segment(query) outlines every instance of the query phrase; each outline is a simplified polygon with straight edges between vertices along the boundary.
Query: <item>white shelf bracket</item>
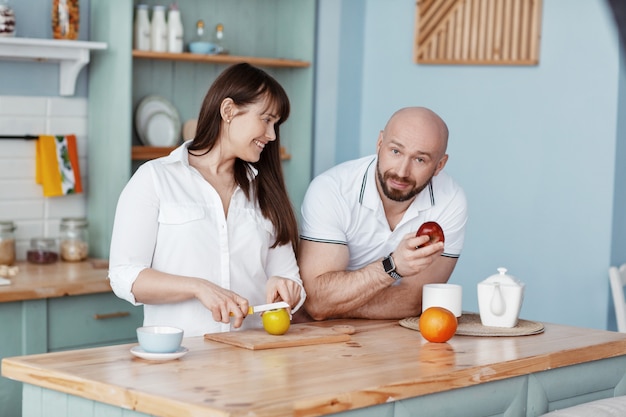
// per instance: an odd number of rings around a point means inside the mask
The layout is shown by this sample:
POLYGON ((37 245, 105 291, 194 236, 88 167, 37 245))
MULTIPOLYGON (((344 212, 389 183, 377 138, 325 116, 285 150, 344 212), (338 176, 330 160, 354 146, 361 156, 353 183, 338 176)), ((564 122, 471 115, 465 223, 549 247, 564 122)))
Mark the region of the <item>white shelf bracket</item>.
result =
POLYGON ((59 95, 68 96, 74 95, 76 80, 83 67, 90 62, 90 50, 102 50, 107 48, 106 43, 98 42, 21 38, 0 38, 0 60, 59 62, 59 95))

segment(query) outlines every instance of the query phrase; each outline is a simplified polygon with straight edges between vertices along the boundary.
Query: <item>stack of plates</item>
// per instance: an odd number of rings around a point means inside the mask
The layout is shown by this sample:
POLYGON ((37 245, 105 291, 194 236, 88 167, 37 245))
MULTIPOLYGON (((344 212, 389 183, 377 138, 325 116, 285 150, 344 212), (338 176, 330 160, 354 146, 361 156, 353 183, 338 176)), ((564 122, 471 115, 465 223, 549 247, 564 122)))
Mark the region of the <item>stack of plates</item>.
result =
POLYGON ((135 125, 138 136, 143 145, 150 146, 167 147, 174 146, 180 143, 181 121, 178 113, 176 109, 169 101, 162 97, 154 95, 150 95, 141 100, 137 108, 135 115, 135 125))

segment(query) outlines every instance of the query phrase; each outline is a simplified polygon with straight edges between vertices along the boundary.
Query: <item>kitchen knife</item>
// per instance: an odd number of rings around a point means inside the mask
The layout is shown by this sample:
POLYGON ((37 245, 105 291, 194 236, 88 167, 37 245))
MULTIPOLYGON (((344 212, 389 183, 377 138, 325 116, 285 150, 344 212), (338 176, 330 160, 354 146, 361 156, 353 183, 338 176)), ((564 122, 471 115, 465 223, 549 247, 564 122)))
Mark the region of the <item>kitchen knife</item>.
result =
POLYGON ((250 314, 267 311, 270 310, 282 308, 288 308, 289 304, 283 301, 279 302, 272 303, 255 306, 250 306, 248 310, 248 314, 250 314))
MULTIPOLYGON (((266 304, 255 306, 250 306, 247 314, 250 315, 255 313, 262 312, 275 309, 284 308, 288 308, 289 304, 283 301, 279 302, 278 302, 266 304)), ((231 316, 233 316, 233 313, 230 313, 231 316)))

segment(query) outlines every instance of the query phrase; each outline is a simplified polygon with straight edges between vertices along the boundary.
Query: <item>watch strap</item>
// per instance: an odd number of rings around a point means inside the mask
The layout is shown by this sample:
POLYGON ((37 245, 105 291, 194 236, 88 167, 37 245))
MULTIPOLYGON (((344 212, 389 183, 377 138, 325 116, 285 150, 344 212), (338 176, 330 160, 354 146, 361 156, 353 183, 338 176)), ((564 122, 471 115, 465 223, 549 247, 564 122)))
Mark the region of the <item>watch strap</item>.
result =
POLYGON ((402 279, 402 276, 396 272, 394 271, 392 271, 388 273, 394 280, 398 281, 402 279))
POLYGON ((395 263, 392 257, 393 253, 390 253, 387 257, 383 258, 382 264, 384 269, 386 273, 390 276, 396 281, 400 280, 403 277, 398 273, 396 272, 396 268, 395 263))

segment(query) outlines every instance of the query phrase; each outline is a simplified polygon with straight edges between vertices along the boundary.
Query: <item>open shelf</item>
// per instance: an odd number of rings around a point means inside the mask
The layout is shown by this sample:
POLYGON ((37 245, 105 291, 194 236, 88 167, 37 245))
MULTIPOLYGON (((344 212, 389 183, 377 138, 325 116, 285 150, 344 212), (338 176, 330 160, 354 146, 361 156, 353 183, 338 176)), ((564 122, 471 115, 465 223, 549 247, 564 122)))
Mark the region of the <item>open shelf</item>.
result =
POLYGON ((186 52, 182 53, 173 53, 146 51, 133 50, 132 54, 133 58, 176 61, 182 61, 219 64, 233 64, 243 62, 247 62, 254 66, 295 68, 305 68, 310 66, 310 62, 299 60, 276 58, 255 57, 249 56, 221 55, 215 55, 195 54, 186 52))
POLYGON ((84 66, 90 62, 90 50, 102 50, 107 48, 107 44, 102 42, 77 41, 28 38, 0 37, 0 60, 11 60, 18 61, 22 60, 42 62, 60 62, 59 79, 60 96, 74 96, 76 79, 84 66))

